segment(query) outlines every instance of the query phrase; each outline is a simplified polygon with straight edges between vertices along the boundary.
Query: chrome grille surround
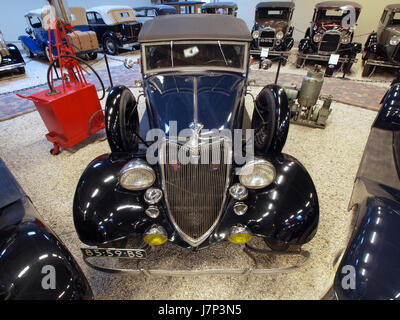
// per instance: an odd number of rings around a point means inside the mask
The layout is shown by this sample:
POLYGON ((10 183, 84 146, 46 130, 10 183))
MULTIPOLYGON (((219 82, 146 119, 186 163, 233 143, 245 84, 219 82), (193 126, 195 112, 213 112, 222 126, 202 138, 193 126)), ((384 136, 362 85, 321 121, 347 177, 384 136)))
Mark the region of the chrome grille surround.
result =
POLYGON ((174 227, 182 238, 186 242, 193 247, 197 247, 203 243, 210 235, 214 230, 221 218, 226 202, 230 182, 232 163, 232 144, 229 138, 223 137, 214 138, 210 144, 209 139, 199 138, 199 145, 202 155, 216 147, 220 149, 220 163, 217 170, 213 170, 211 156, 210 157, 210 164, 180 164, 179 169, 175 169, 169 162, 169 146, 174 145, 179 149, 183 149, 190 152, 191 148, 174 140, 165 140, 162 144, 160 150, 160 164, 162 176, 162 187, 164 194, 169 216, 174 227))
POLYGON ((326 31, 323 35, 321 40, 318 46, 318 53, 323 55, 327 55, 336 53, 340 46, 342 39, 342 34, 340 31, 334 30, 329 30, 331 31, 326 31))
POLYGON ((275 47, 276 35, 276 30, 272 28, 265 28, 260 31, 260 35, 258 39, 259 48, 260 47, 264 47, 271 48, 275 47))

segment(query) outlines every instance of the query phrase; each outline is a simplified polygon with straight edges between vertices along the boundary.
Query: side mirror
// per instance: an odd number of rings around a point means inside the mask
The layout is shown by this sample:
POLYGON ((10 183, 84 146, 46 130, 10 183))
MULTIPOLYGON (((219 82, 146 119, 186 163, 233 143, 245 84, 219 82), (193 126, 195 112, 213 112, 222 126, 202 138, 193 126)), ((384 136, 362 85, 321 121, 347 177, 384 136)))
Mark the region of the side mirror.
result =
POLYGON ((135 63, 135 60, 131 57, 129 57, 125 59, 124 64, 125 68, 130 69, 132 69, 135 63))
POLYGON ((32 35, 33 32, 31 28, 29 27, 28 26, 25 30, 25 31, 28 35, 32 35))

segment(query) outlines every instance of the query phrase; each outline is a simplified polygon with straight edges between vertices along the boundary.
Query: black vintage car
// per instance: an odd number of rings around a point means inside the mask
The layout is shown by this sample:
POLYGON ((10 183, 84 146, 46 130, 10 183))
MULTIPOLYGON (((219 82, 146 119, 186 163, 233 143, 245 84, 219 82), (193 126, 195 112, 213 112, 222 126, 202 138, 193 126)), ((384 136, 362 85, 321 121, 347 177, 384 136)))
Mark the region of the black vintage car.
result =
POLYGON ((236 17, 238 12, 238 7, 236 3, 234 2, 217 2, 213 3, 204 3, 202 6, 202 13, 205 14, 214 14, 231 15, 236 17))
POLYGON ((92 292, 86 279, 80 268, 70 253, 60 240, 44 223, 30 200, 25 194, 1 159, 0 160, 0 300, 62 300, 93 299, 92 292))
POLYGON ((19 50, 15 45, 11 44, 7 44, 4 40, 2 33, 0 29, 0 73, 8 71, 16 71, 20 73, 25 73, 25 63, 23 58, 19 50))
MULTIPOLYGON (((107 254, 104 247, 121 248, 120 241, 126 239, 140 239, 152 246, 163 245, 168 241, 177 246, 192 250, 203 249, 225 240, 238 244, 245 244, 253 237, 260 237, 272 248, 285 250, 291 245, 301 246, 313 238, 317 230, 319 215, 318 197, 312 180, 305 168, 293 157, 282 153, 289 130, 290 111, 285 91, 277 85, 267 85, 255 100, 251 129, 243 141, 241 130, 246 117, 245 99, 248 84, 249 48, 252 38, 248 28, 243 20, 226 15, 181 15, 159 17, 145 24, 140 35, 144 95, 146 106, 145 115, 140 120, 137 100, 129 89, 121 85, 112 89, 106 103, 106 130, 111 153, 95 158, 83 173, 76 190, 73 207, 75 227, 81 241, 93 248, 83 251, 88 256, 107 254)), ((109 256, 121 255, 123 251, 108 251, 109 256)))
POLYGON ((375 300, 379 299, 394 300, 400 300, 400 278, 398 274, 400 267, 400 145, 400 84, 398 80, 387 93, 370 133, 355 181, 353 192, 349 205, 349 210, 353 208, 354 218, 354 225, 348 246, 342 258, 335 277, 333 292, 338 299, 365 300, 375 300))
POLYGON ((124 6, 101 6, 99 7, 95 7, 87 10, 87 19, 91 30, 96 32, 99 43, 108 54, 113 55, 118 54, 119 50, 123 48, 132 49, 138 40, 138 36, 142 26, 142 24, 136 21, 135 15, 132 8, 124 6))
MULTIPOLYGON (((295 7, 293 2, 276 2, 261 2, 256 6, 255 21, 252 32, 253 41, 251 47, 251 53, 255 55, 260 55, 263 48, 268 49, 268 55, 274 56, 282 54, 288 57, 294 43, 293 34, 294 28, 291 23, 295 7)), ((286 64, 286 58, 282 63, 286 64)))
POLYGON ((135 13, 136 19, 139 22, 143 24, 148 21, 153 19, 158 16, 175 14, 179 13, 175 7, 166 5, 150 5, 148 6, 134 7, 133 9, 135 13))
POLYGON ((377 32, 372 32, 369 36, 364 47, 363 59, 364 67, 362 75, 365 77, 371 76, 373 74, 377 67, 387 67, 400 69, 400 3, 386 6, 380 20, 377 32))
POLYGON ((337 54, 340 56, 339 61, 339 65, 343 65, 343 69, 345 73, 349 73, 353 64, 358 61, 356 59, 357 54, 361 52, 362 48, 362 44, 353 42, 354 30, 362 8, 360 4, 348 1, 327 1, 316 4, 313 17, 310 28, 307 29, 304 39, 300 40, 298 52, 297 67, 303 67, 307 60, 325 61, 329 61, 332 54, 337 54))

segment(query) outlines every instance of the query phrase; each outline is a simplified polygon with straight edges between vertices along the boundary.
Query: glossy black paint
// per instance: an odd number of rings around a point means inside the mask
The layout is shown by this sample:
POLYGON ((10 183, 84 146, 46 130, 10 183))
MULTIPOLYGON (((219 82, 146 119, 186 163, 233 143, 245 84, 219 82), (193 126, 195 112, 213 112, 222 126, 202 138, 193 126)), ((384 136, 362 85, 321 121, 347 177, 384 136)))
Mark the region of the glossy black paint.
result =
POLYGON ((356 209, 356 221, 351 239, 337 271, 334 283, 334 288, 338 299, 400 299, 400 279, 398 275, 400 268, 400 182, 399 178, 400 118, 400 85, 396 84, 387 93, 379 113, 372 127, 370 136, 358 173, 349 207, 356 209), (353 266, 356 274, 356 288, 344 289, 342 283, 348 273, 342 272, 344 266, 353 266), (385 146, 384 150, 379 146, 385 146))
POLYGON ((17 64, 24 63, 24 60, 19 50, 15 45, 11 44, 7 44, 7 48, 10 54, 8 56, 4 56, 0 65, 0 70, 2 67, 15 65, 17 64))
POLYGON ((53 232, 42 223, 38 213, 6 167, 4 163, 0 158, 0 294, 0 299, 13 300, 39 300, 93 299, 92 292, 84 275, 70 253, 53 232), (56 288, 44 290, 42 286, 42 280, 48 273, 44 267, 51 266, 55 269, 56 288))
MULTIPOLYGON (((81 241, 89 245, 98 245, 128 237, 134 234, 142 234, 154 224, 160 224, 166 229, 170 242, 185 248, 192 248, 182 240, 174 228, 168 216, 164 201, 159 208, 162 214, 156 219, 151 219, 144 212, 147 207, 143 199, 144 191, 138 192, 128 191, 121 188, 118 181, 118 174, 122 167, 131 159, 138 156, 127 153, 115 153, 108 155, 103 155, 92 162, 83 174, 78 184, 74 200, 74 220, 76 229, 81 241)), ((279 241, 300 245, 309 242, 316 233, 319 216, 319 208, 317 194, 312 181, 306 170, 297 160, 290 156, 281 154, 265 157, 274 164, 277 172, 277 179, 272 185, 264 189, 250 191, 250 197, 244 201, 250 208, 244 216, 238 216, 232 211, 234 200, 230 198, 224 211, 223 216, 215 230, 206 242, 199 246, 199 250, 227 238, 231 227, 239 223, 248 226, 255 235, 272 238, 279 241)), ((155 185, 159 187, 159 180, 155 185)), ((158 167, 153 168, 158 171, 158 167)))

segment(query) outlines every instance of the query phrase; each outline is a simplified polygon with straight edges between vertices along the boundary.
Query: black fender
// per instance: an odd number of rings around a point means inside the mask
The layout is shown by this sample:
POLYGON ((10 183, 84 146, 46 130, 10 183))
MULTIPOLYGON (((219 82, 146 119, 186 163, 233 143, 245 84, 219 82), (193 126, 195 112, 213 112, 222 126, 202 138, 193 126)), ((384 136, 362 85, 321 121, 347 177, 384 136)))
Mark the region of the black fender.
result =
POLYGON ((34 206, 15 180, 0 158, 0 286, 0 300, 29 300, 38 299, 42 300, 81 299, 93 299, 93 295, 89 285, 80 268, 70 253, 60 240, 42 221, 34 206), (47 281, 45 277, 51 273, 55 275, 55 288, 46 286, 51 285, 51 281, 47 281), (45 287, 41 283, 45 283, 45 287))
POLYGON ((375 43, 365 48, 364 52, 372 54, 377 58, 387 59, 388 58, 387 56, 386 49, 383 45, 375 43))
POLYGON ((370 47, 373 45, 377 44, 377 34, 378 33, 374 32, 370 34, 367 39, 364 45, 364 50, 368 49, 370 47))
POLYGON ((290 110, 287 96, 283 88, 277 85, 268 85, 262 89, 256 99, 252 122, 252 127, 255 131, 255 147, 256 155, 260 155, 262 156, 268 153, 280 153, 285 145, 289 130, 290 120, 290 110), (263 125, 263 121, 266 121, 265 126, 263 125))
POLYGON ((15 45, 11 44, 7 44, 7 47, 11 57, 15 63, 23 63, 24 61, 24 60, 19 50, 15 45))
POLYGON ((229 234, 231 226, 239 224, 247 226, 253 235, 271 239, 276 241, 293 245, 302 245, 310 241, 316 233, 319 220, 319 204, 316 189, 310 176, 300 162, 293 157, 285 154, 275 154, 264 158, 273 164, 276 170, 276 179, 274 183, 266 188, 259 190, 249 190, 249 195, 247 199, 243 201, 247 204, 249 208, 245 215, 239 216, 233 213, 233 207, 236 201, 231 198, 228 204, 227 213, 218 227, 217 234, 224 235, 229 234), (290 202, 286 200, 290 198, 290 202))
POLYGON ((289 37, 285 38, 285 39, 283 43, 285 49, 284 50, 284 51, 288 51, 292 49, 294 44, 294 40, 293 37, 289 37))
POLYGON ((334 289, 338 298, 344 300, 395 300, 399 299, 400 278, 398 276, 398 271, 400 268, 400 237, 398 231, 400 227, 400 203, 381 197, 369 197, 359 205, 357 209, 358 221, 357 226, 337 271, 334 282, 334 289), (350 285, 353 279, 353 286, 350 285), (354 272, 353 276, 349 272, 354 272))
POLYGON ((295 27, 291 26, 290 27, 288 30, 286 37, 291 38, 293 38, 294 28, 295 27))
POLYGON ((379 113, 377 117, 374 122, 373 127, 388 130, 396 131, 400 130, 400 84, 394 84, 389 90, 384 97, 382 105, 379 113))
POLYGON ((105 123, 108 142, 113 153, 114 152, 135 152, 138 148, 138 138, 140 131, 139 117, 137 107, 137 102, 131 91, 126 86, 116 86, 111 89, 106 102, 105 111, 105 123))
POLYGON ((312 40, 309 38, 303 38, 299 43, 299 47, 298 45, 299 52, 303 53, 307 53, 308 51, 312 49, 312 40))

